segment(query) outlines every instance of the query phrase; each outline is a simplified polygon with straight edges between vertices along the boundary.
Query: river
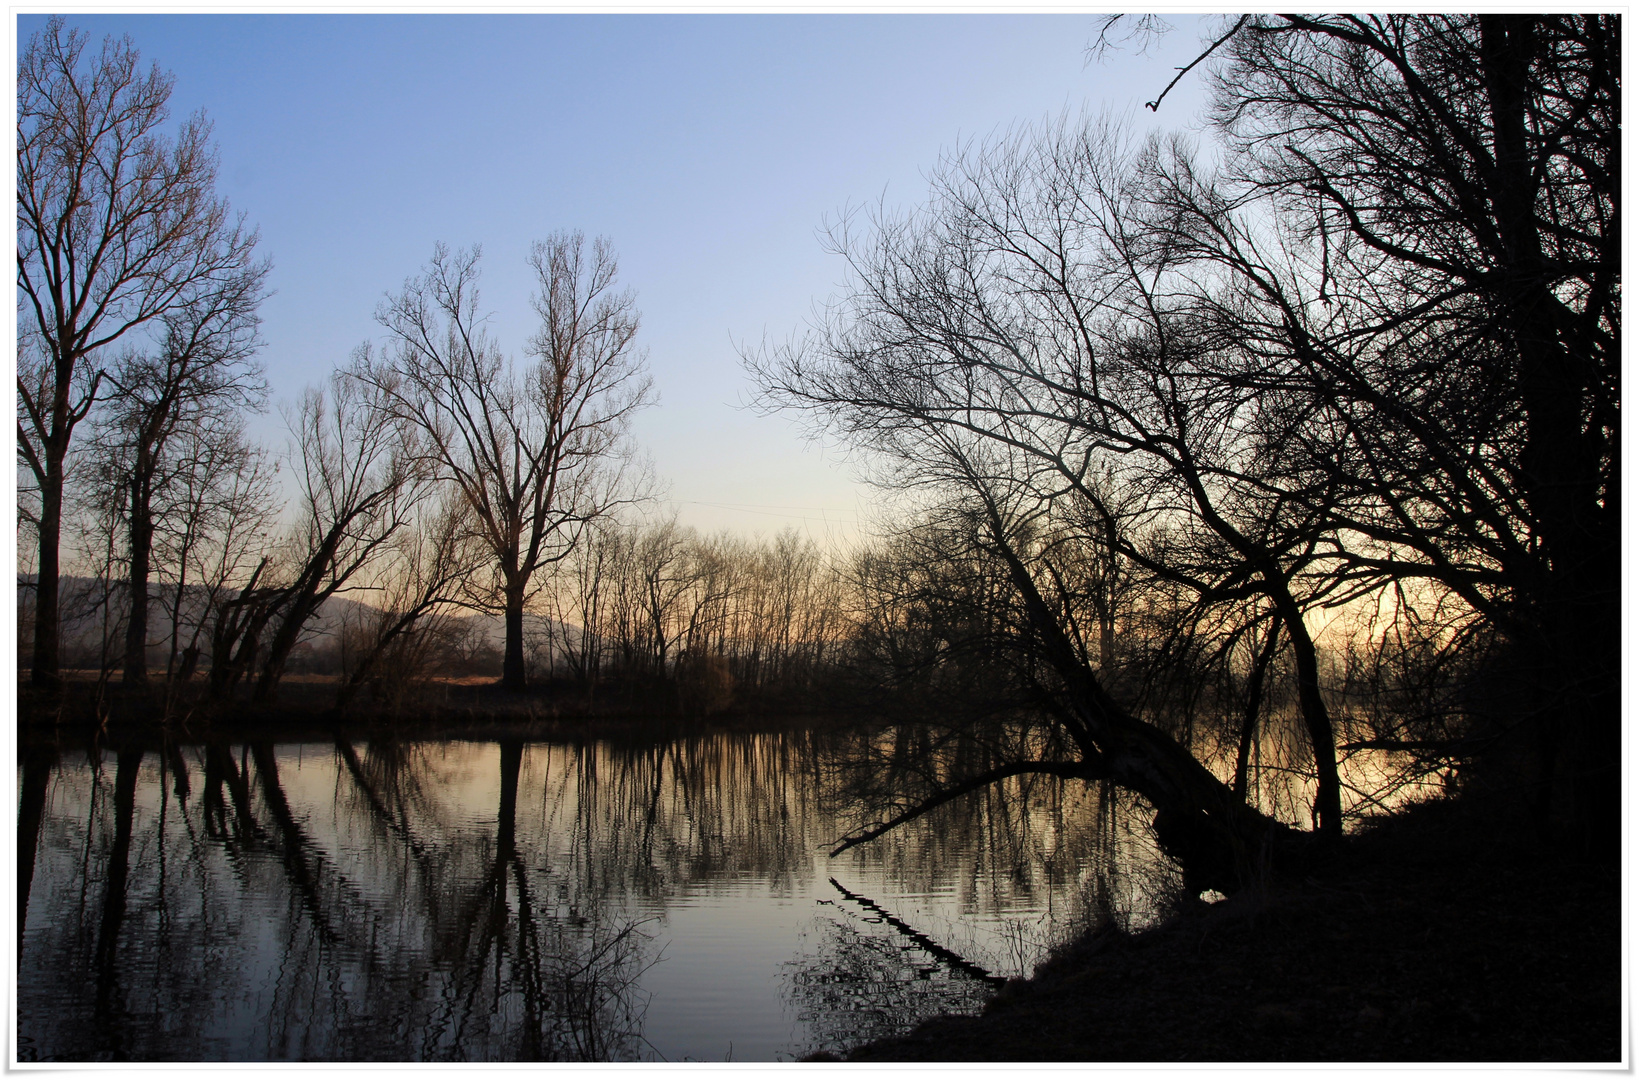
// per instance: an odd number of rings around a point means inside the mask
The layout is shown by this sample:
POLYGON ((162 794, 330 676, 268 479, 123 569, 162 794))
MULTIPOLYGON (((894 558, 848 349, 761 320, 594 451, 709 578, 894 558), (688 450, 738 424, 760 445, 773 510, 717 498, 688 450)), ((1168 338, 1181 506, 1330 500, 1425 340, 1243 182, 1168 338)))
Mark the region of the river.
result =
POLYGON ((858 741, 800 731, 621 742, 362 741, 162 744, 82 750, 28 748, 20 752, 18 1054, 21 1061, 127 1060, 250 1061, 786 1060, 905 1030, 930 1014, 978 1010, 1002 979, 1027 974, 1052 946, 1091 921, 1141 926, 1166 909, 1178 881, 1128 800, 1086 782, 1017 776, 830 859, 833 842, 869 817, 849 776, 858 741))

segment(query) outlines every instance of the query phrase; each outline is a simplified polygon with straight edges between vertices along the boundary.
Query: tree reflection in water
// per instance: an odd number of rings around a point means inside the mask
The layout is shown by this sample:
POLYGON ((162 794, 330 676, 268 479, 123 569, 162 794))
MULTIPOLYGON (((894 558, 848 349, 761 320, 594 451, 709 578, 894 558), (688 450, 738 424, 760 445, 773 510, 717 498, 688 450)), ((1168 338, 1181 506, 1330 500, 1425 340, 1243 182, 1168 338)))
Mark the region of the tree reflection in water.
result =
POLYGON ((862 918, 858 921, 817 920, 803 960, 791 963, 788 993, 809 1037, 795 1056, 805 1056, 820 1051, 839 1053, 864 1041, 898 1034, 927 1018, 953 1012, 977 1012, 990 997, 993 989, 983 981, 928 959, 914 944, 883 935, 862 918))
MULTIPOLYGON (((1180 891, 1180 873, 1158 851, 1143 823, 1151 816, 1139 798, 1112 785, 1065 781, 1049 776, 1022 774, 936 808, 860 849, 883 864, 886 877, 909 885, 896 908, 835 884, 834 916, 813 920, 805 957, 790 964, 787 991, 790 1006, 806 1027, 807 1039, 794 1055, 844 1051, 864 1040, 897 1034, 934 1015, 978 1011, 1004 977, 1026 975, 1075 927, 1114 925, 1129 931, 1154 923, 1171 911, 1180 891), (967 919, 942 919, 919 910, 947 884, 955 887, 957 906, 967 919), (961 864, 969 871, 952 883, 940 871, 961 864), (990 934, 975 933, 975 922, 991 922, 990 934)), ((933 747, 926 731, 899 730, 833 749, 825 795, 844 821, 859 822, 891 815, 912 761, 931 778, 941 770, 976 772, 989 766, 982 747, 957 738, 933 747)))
POLYGON ((762 1056, 844 1046, 936 1012, 977 1008, 992 990, 978 974, 1021 975, 1080 917, 1135 920, 1160 907, 1170 873, 1126 826, 1124 809, 1087 785, 1024 777, 945 807, 842 859, 825 861, 823 849, 870 811, 843 781, 848 738, 803 732, 776 735, 720 735, 627 745, 445 742, 127 746, 116 751, 24 750, 19 818, 19 1056, 76 1060, 630 1060, 675 1055, 676 1029, 651 1046, 646 973, 661 957, 671 921, 704 908, 727 943, 677 975, 704 996, 736 979, 753 987, 755 1000, 722 999, 726 1047, 739 1017, 784 994, 786 1034, 762 1056), (755 933, 793 959, 746 983, 755 933))

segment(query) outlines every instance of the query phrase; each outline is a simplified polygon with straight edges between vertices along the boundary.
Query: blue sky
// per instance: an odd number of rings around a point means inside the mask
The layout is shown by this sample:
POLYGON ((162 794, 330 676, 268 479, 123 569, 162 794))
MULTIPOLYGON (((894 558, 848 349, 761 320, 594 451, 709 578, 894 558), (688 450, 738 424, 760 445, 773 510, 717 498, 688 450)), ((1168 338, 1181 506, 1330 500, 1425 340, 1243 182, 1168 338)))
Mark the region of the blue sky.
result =
MULTIPOLYGON (((372 315, 382 295, 419 269, 437 243, 484 245, 483 302, 503 347, 517 355, 530 329, 528 244, 560 228, 608 235, 621 256, 622 280, 636 289, 659 405, 638 418, 633 433, 687 524, 754 532, 795 524, 818 537, 848 538, 871 498, 838 452, 809 444, 791 421, 744 410, 750 392, 734 346, 798 332, 844 276, 839 259, 824 252, 817 231, 849 204, 915 205, 942 150, 1069 110, 1130 112, 1137 125, 1190 126, 1202 104, 1199 79, 1187 76, 1154 119, 1141 108, 1192 54, 1200 35, 1188 16, 1156 50, 1088 64, 1085 49, 1097 32, 1099 15, 90 15, 68 16, 93 36, 129 34, 145 58, 176 74, 173 117, 205 108, 221 152, 219 191, 260 228, 276 294, 264 305, 264 353, 276 403, 325 377, 360 341, 381 336, 372 315)), ((46 16, 18 16, 18 49, 46 16)), ((258 427, 268 442, 284 442, 276 413, 258 427)))

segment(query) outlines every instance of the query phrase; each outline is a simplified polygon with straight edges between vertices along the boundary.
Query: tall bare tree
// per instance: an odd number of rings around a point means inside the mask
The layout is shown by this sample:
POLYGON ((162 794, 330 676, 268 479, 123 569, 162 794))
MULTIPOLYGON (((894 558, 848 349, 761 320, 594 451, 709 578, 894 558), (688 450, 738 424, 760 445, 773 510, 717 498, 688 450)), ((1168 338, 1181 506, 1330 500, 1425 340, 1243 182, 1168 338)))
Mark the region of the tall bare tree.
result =
POLYGON ((212 291, 170 311, 163 318, 165 333, 157 355, 126 352, 104 377, 115 392, 107 408, 108 449, 114 453, 113 468, 126 488, 128 610, 124 676, 126 685, 145 685, 148 675, 149 582, 156 527, 156 499, 164 500, 164 488, 195 465, 171 452, 172 439, 186 427, 220 428, 226 412, 260 408, 267 389, 260 368, 248 362, 257 345, 255 308, 261 297, 261 273, 244 273, 231 287, 212 291))
POLYGON ((495 585, 480 602, 500 610, 506 622, 502 685, 515 690, 525 687, 523 615, 537 569, 566 557, 589 524, 623 502, 622 442, 629 417, 650 399, 643 353, 633 346, 639 323, 633 293, 616 288, 617 264, 612 248, 601 238, 588 245, 580 233, 560 233, 534 245, 529 258, 540 288, 533 301, 541 325, 525 349, 531 360, 521 365, 506 358, 488 331, 478 305, 479 249, 453 253, 440 245, 426 269, 383 305, 377 316, 393 337, 385 356, 363 356, 354 371, 377 386, 397 416, 423 430, 438 472, 456 485, 472 509, 475 526, 494 556, 495 585))
POLYGON ((66 457, 74 429, 88 415, 102 383, 95 356, 133 329, 212 292, 243 288, 245 276, 261 274, 253 255, 257 239, 214 193, 217 163, 204 114, 191 116, 172 139, 163 134, 173 79, 154 67, 143 73, 131 40, 106 40, 97 56, 85 56, 86 37, 55 18, 28 42, 18 68, 17 187, 19 334, 19 455, 38 488, 38 548, 32 680, 53 686, 58 678, 60 542, 66 457))

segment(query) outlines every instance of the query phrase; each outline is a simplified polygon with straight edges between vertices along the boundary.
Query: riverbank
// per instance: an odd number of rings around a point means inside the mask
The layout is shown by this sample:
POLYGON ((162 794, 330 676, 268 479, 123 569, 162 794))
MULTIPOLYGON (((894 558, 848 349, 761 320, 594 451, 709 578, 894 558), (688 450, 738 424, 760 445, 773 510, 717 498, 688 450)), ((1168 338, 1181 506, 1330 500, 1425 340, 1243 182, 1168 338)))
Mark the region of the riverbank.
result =
POLYGON ((338 708, 334 677, 298 676, 285 679, 273 700, 251 701, 243 691, 232 700, 209 701, 201 684, 193 684, 168 703, 162 686, 126 693, 116 679, 100 689, 94 679, 69 677, 60 691, 39 691, 22 682, 19 687, 19 733, 24 742, 74 740, 93 732, 114 741, 162 738, 273 739, 281 741, 326 740, 334 737, 412 739, 443 738, 540 741, 595 738, 645 738, 717 730, 740 731, 790 730, 853 724, 866 712, 831 699, 809 700, 794 694, 745 694, 730 707, 708 713, 680 707, 675 690, 666 685, 588 688, 570 683, 546 683, 518 692, 504 691, 491 679, 447 679, 416 686, 413 692, 388 702, 364 696, 338 708))
POLYGON ((1615 868, 1587 865, 1500 815, 1450 801, 1413 807, 1351 837, 1336 859, 1307 878, 1192 907, 1152 931, 1127 936, 1108 929, 1079 939, 1041 966, 1032 979, 1009 983, 979 1016, 937 1018, 902 1037, 869 1043, 846 1055, 849 1062, 911 1061, 1318 1062, 1617 1062, 1622 1054, 1622 949, 1620 879, 1615 868))

